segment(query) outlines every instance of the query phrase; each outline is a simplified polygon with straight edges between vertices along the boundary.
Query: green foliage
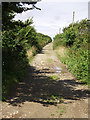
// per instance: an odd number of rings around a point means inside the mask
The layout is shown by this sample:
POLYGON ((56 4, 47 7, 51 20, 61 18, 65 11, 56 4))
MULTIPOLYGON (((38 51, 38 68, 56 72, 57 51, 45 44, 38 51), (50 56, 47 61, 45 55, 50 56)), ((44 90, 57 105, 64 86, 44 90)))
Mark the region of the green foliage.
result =
POLYGON ((39 45, 39 49, 41 50, 43 46, 44 47, 48 42, 49 44, 52 40, 51 37, 50 37, 47 35, 45 35, 41 33, 37 33, 36 37, 37 37, 39 45))
POLYGON ((65 46, 65 41, 64 34, 62 32, 61 34, 57 34, 54 38, 54 42, 53 47, 54 49, 58 46, 62 45, 65 46))
POLYGON ((63 29, 63 31, 64 33, 57 35, 54 37, 54 44, 55 48, 58 46, 63 45, 67 47, 68 49, 66 54, 68 55, 66 56, 62 56, 58 53, 57 53, 59 57, 62 61, 64 63, 68 65, 68 67, 71 71, 77 78, 79 80, 85 83, 89 83, 88 76, 88 41, 89 37, 88 35, 90 34, 88 28, 89 30, 90 23, 85 19, 79 22, 74 23, 73 27, 72 29, 72 24, 68 25, 70 26, 63 29), (63 41, 62 41, 60 36, 62 36, 63 34, 63 41))
POLYGON ((56 80, 60 79, 61 78, 55 75, 54 75, 49 77, 51 78, 49 79, 56 80))
POLYGON ((13 20, 13 19, 17 12, 18 13, 22 13, 23 11, 32 10, 33 8, 34 7, 30 7, 32 8, 24 6, 26 4, 30 5, 31 4, 35 4, 40 1, 42 0, 38 0, 32 1, 32 0, 29 2, 2 2, 2 21, 3 27, 2 25, 3 29, 9 30, 7 29, 14 28, 14 26, 13 22, 16 22, 14 21, 13 20))
MULTIPOLYGON (((21 24, 20 26, 17 25, 16 24, 14 29, 10 29, 7 31, 8 30, 3 30, 2 35, 2 51, 3 55, 2 59, 3 63, 3 96, 7 95, 11 90, 13 86, 13 89, 17 83, 21 80, 23 80, 24 75, 25 76, 27 69, 29 65, 29 61, 26 53, 28 49, 32 49, 32 52, 33 56, 37 53, 41 51, 42 47, 46 45, 47 43, 51 42, 51 38, 50 37, 43 34, 37 33, 36 32, 34 28, 34 27, 28 25, 29 23, 30 25, 32 20, 26 21, 27 22, 21 24)), ((17 21, 17 23, 19 22, 20 24, 20 21, 17 21)))
MULTIPOLYGON (((12 89, 12 88, 14 89, 18 82, 22 80, 23 80, 24 76, 26 75, 27 69, 29 65, 29 61, 30 61, 27 56, 27 50, 30 49, 32 50, 32 54, 33 56, 37 53, 41 51, 42 47, 46 45, 47 43, 51 42, 51 38, 50 37, 43 34, 37 33, 36 34, 36 29, 35 31, 34 27, 30 26, 33 22, 32 19, 28 19, 27 21, 23 23, 23 22, 19 20, 20 21, 13 22, 14 26, 14 28, 12 29, 9 28, 8 30, 3 29, 2 36, 2 51, 3 57, 2 55, 3 67, 3 98, 5 98, 4 96, 8 95, 12 89)), ((31 58, 29 59, 32 59, 32 55, 31 58)))
POLYGON ((45 102, 55 103, 59 104, 57 103, 63 103, 63 98, 61 96, 57 95, 52 95, 48 96, 48 99, 45 99, 45 102))
MULTIPOLYGON (((31 19, 29 20, 28 18, 25 22, 19 21, 21 20, 15 21, 13 19, 16 14, 17 13, 21 13, 24 11, 30 10, 34 8, 29 8, 24 6, 24 4, 36 4, 36 3, 41 0, 32 1, 32 0, 29 2, 2 2, 2 36, 0 34, 0 37, 2 37, 2 54, 3 54, 2 59, 2 65, 3 71, 2 69, 3 76, 2 74, 3 81, 1 82, 3 82, 2 86, 3 90, 3 98, 5 101, 5 96, 6 96, 15 88, 19 81, 23 80, 24 76, 26 75, 27 69, 29 65, 29 61, 31 61, 28 59, 27 52, 28 49, 32 50, 32 55, 30 59, 32 59, 35 54, 39 52, 42 48, 45 45, 49 42, 51 38, 45 38, 48 39, 46 43, 44 40, 45 35, 43 35, 43 40, 42 44, 43 44, 42 46, 39 42, 41 42, 42 40, 41 38, 41 41, 39 41, 39 38, 37 38, 37 34, 34 28, 35 27, 30 26, 33 22, 33 20, 31 19)), ((0 32, 1 34, 1 30, 0 32)))
POLYGON ((75 41, 76 36, 75 31, 72 27, 70 29, 66 30, 64 34, 66 46, 72 46, 75 41))

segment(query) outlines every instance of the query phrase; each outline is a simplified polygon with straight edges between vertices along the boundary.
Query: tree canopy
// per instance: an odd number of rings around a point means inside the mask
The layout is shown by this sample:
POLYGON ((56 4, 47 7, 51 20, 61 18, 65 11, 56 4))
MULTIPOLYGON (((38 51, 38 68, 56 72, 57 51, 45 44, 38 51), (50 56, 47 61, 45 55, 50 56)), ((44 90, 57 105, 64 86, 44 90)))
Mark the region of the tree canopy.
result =
POLYGON ((35 6, 36 3, 40 1, 41 0, 34 0, 36 1, 26 2, 2 2, 2 19, 3 29, 9 29, 11 27, 12 28, 14 24, 14 22, 16 23, 15 21, 11 20, 15 17, 16 13, 22 13, 24 11, 31 10, 35 8, 41 10, 41 9, 35 6), (28 8, 30 7, 23 6, 26 4, 30 5, 31 3, 32 7, 28 8))

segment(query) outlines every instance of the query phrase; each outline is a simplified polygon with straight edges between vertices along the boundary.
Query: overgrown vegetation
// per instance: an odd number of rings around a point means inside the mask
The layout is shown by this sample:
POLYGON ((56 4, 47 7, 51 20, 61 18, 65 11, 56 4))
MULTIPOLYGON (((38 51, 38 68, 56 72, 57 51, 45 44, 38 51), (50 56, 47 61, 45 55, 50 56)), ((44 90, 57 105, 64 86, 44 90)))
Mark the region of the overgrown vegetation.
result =
POLYGON ((60 53, 57 53, 59 57, 62 61, 64 63, 68 65, 68 67, 71 71, 77 78, 79 80, 85 83, 89 83, 88 74, 88 51, 89 53, 88 48, 88 43, 89 37, 88 35, 90 34, 88 28, 89 30, 90 25, 90 21, 89 23, 87 19, 85 19, 79 22, 74 23, 72 28, 72 24, 71 24, 67 27, 63 29, 63 33, 59 34, 58 34, 54 37, 54 41, 53 46, 55 50, 58 46, 63 46, 67 48, 66 56, 61 56, 60 53))
POLYGON ((39 46, 40 51, 42 48, 43 47, 47 44, 52 41, 51 37, 48 36, 41 33, 37 33, 37 35, 36 35, 38 40, 39 46))
POLYGON ((5 6, 10 7, 4 10, 3 21, 2 41, 2 54, 3 54, 2 58, 3 64, 2 62, 3 68, 2 72, 3 74, 3 87, 2 85, 3 91, 3 99, 5 99, 5 96, 9 95, 13 89, 15 89, 16 86, 19 81, 22 81, 26 74, 28 66, 29 66, 29 61, 32 57, 33 56, 37 53, 41 51, 43 46, 44 46, 48 43, 51 42, 51 38, 49 36, 39 33, 37 33, 33 26, 31 26, 33 22, 32 18, 31 20, 27 19, 27 21, 23 22, 19 20, 17 21, 13 21, 12 19, 14 15, 14 12, 20 13, 23 12, 23 7, 22 9, 19 3, 3 3, 3 8, 5 8, 5 6), (29 50, 31 50, 32 54, 31 58, 28 59, 27 52, 29 50), (13 9, 11 6, 14 6, 15 12, 13 9), (7 11, 5 13, 5 10, 9 10, 7 11), (14 27, 11 26, 13 25, 14 27), (18 6, 19 4, 19 8, 18 6), (7 16, 4 16, 5 15, 7 16))

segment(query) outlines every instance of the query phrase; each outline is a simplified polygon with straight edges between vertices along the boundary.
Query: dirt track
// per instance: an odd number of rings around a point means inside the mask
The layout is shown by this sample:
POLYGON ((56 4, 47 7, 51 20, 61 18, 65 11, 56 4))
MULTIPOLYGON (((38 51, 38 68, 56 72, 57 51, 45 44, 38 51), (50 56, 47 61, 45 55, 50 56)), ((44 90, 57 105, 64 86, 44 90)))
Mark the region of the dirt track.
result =
POLYGON ((73 75, 67 70, 66 66, 59 61, 55 53, 52 49, 52 42, 44 47, 41 53, 36 55, 30 66, 29 70, 29 74, 24 81, 19 84, 16 95, 13 96, 13 98, 11 98, 5 102, 2 103, 2 117, 5 118, 88 118, 88 96, 89 92, 87 86, 83 85, 76 81, 73 75), (52 96, 54 96, 54 100, 52 100, 52 96), (63 97, 61 98, 59 100, 59 97, 63 97))

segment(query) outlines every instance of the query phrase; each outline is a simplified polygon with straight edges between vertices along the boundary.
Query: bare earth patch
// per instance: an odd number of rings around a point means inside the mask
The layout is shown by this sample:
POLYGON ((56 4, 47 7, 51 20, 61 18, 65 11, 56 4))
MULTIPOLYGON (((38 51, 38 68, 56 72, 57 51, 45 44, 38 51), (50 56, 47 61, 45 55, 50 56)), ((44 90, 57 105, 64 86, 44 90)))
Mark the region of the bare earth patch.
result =
MULTIPOLYGON (((52 42, 44 47, 41 53, 36 55, 34 59, 31 64, 30 68, 28 69, 28 73, 29 73, 25 80, 19 83, 16 94, 15 94, 8 99, 7 101, 2 103, 2 110, 1 110, 3 119, 4 118, 88 118, 88 97, 89 91, 87 86, 81 85, 67 69, 66 66, 59 61, 55 53, 52 48, 52 42)), ((63 55, 63 50, 62 53, 63 55)))

